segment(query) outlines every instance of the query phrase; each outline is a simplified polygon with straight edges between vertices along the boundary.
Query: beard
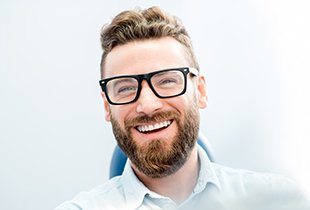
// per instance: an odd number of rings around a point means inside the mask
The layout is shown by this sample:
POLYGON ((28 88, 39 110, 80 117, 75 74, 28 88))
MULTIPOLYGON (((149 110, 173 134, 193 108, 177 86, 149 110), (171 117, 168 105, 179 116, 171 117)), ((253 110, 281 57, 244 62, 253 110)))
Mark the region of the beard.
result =
POLYGON ((162 178, 173 174, 179 170, 184 165, 193 149, 197 141, 199 128, 199 114, 197 106, 190 106, 186 111, 182 120, 180 114, 173 112, 158 112, 151 116, 144 115, 130 120, 125 120, 125 131, 121 128, 119 123, 113 117, 111 112, 111 121, 114 135, 119 146, 124 152, 139 171, 151 178, 162 178), (172 119, 177 125, 177 132, 171 140, 170 138, 171 144, 168 144, 164 139, 154 139, 144 144, 138 144, 132 136, 131 129, 136 129, 133 127, 139 123, 155 122, 168 119, 172 119))

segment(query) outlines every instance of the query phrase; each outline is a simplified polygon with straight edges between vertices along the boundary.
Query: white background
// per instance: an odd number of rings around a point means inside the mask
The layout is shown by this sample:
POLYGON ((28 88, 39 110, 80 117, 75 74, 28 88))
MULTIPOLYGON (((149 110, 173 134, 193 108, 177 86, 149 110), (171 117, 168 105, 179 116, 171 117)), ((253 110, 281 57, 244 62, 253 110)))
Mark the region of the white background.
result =
POLYGON ((52 209, 63 201, 70 199, 80 191, 87 190, 106 181, 108 177, 109 162, 115 143, 110 125, 104 121, 104 115, 98 82, 99 78, 99 65, 101 54, 99 35, 101 26, 123 9, 131 9, 137 6, 144 7, 159 5, 181 18, 191 34, 196 52, 202 71, 208 77, 209 107, 202 111, 201 131, 208 137, 213 147, 217 162, 233 167, 262 171, 281 173, 296 179, 306 191, 310 192, 310 156, 309 152, 310 146, 310 84, 310 25, 309 0, 256 0, 162 1, 102 1, 56 0, 52 1, 26 0, 0 0, 0 179, 0 191, 1 209, 10 210, 26 209, 33 210, 52 209))

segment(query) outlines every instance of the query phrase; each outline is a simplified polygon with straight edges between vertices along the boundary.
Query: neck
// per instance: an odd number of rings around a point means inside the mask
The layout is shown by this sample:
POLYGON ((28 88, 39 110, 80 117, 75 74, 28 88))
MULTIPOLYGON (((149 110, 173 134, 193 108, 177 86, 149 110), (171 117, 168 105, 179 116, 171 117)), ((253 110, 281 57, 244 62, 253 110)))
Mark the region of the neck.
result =
POLYGON ((185 164, 175 173, 169 176, 162 178, 151 178, 147 176, 139 171, 133 166, 132 166, 137 176, 140 180, 146 187, 152 191, 157 193, 163 196, 168 197, 178 204, 182 203, 185 200, 189 197, 193 190, 196 184, 198 177, 199 171, 199 167, 198 150, 197 145, 194 148, 185 164))

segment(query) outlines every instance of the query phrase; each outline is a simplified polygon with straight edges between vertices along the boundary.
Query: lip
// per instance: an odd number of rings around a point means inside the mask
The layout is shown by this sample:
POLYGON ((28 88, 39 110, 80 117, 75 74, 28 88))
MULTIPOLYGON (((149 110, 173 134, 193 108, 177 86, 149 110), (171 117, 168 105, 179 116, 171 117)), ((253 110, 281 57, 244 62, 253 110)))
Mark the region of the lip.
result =
POLYGON ((170 119, 171 120, 166 120, 159 122, 153 122, 151 123, 138 125, 132 128, 133 132, 133 135, 137 137, 137 139, 141 139, 147 141, 153 140, 156 139, 166 139, 170 137, 174 132, 172 132, 176 126, 174 120, 170 119), (156 123, 160 123, 165 121, 170 121, 170 123, 168 126, 148 132, 141 132, 136 128, 139 126, 144 126, 155 125, 156 123))
POLYGON ((159 130, 164 129, 170 126, 173 121, 174 120, 163 120, 165 121, 151 123, 147 124, 143 124, 141 125, 135 126, 136 130, 137 130, 142 133, 146 133, 155 132, 159 130))

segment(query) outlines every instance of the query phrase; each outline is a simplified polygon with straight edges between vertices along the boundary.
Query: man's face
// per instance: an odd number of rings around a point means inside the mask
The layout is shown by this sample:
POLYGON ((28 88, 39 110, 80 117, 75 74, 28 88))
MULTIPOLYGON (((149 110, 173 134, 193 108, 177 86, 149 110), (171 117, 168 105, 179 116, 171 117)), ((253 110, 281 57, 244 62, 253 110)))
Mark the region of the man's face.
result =
MULTIPOLYGON (((199 115, 198 108, 205 108, 207 104, 207 97, 205 89, 205 81, 203 76, 194 77, 188 76, 187 90, 185 94, 176 97, 163 99, 155 96, 145 80, 142 83, 142 89, 138 100, 132 103, 124 105, 109 105, 103 93, 103 95, 107 121, 111 121, 115 137, 119 145, 129 158, 136 169, 150 177, 158 178, 170 175, 174 173, 185 163, 193 148, 197 139, 199 123, 199 115)), ((185 49, 179 42, 172 38, 164 38, 144 41, 132 42, 125 45, 115 47, 107 56, 105 66, 105 78, 121 75, 142 74, 164 69, 189 66, 188 58, 185 49)))

